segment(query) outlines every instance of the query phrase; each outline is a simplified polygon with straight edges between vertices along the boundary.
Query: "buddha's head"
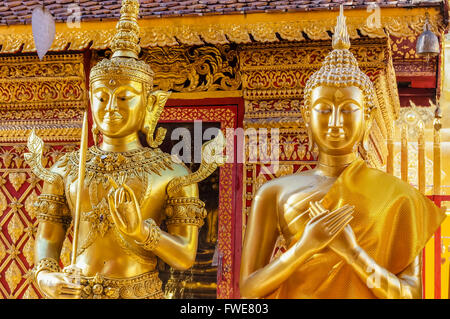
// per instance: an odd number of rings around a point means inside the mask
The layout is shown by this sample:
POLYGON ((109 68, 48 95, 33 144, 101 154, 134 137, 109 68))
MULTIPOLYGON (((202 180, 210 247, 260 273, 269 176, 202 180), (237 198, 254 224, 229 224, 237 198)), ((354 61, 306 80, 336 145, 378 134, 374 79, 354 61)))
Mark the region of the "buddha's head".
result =
POLYGON ((138 55, 141 49, 139 45, 139 27, 137 23, 137 18, 139 11, 139 0, 122 0, 121 17, 116 27, 117 31, 111 43, 112 55, 111 59, 104 59, 94 66, 90 74, 90 96, 94 130, 110 138, 120 138, 128 136, 139 131, 144 131, 150 144, 154 144, 153 135, 156 124, 168 95, 163 92, 152 92, 154 73, 149 65, 143 61, 138 59, 138 55), (164 103, 158 103, 162 96, 164 103))
POLYGON ((320 70, 314 73, 306 83, 302 111, 311 144, 312 140, 318 147, 319 151, 334 155, 340 155, 352 152, 357 144, 367 140, 369 129, 372 122, 371 114, 376 105, 376 97, 374 87, 368 76, 360 70, 356 59, 349 50, 350 43, 342 7, 333 38, 333 51, 326 57, 320 70))

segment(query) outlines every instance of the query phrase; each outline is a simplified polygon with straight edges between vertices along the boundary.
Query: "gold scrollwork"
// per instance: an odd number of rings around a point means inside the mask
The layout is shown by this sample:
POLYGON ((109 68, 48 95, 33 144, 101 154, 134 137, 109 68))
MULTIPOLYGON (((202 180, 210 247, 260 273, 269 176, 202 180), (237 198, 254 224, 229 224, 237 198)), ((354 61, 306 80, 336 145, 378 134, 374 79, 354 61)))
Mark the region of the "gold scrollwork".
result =
POLYGON ((241 83, 240 74, 238 70, 237 55, 236 49, 230 45, 215 46, 207 45, 206 46, 196 47, 179 46, 168 48, 157 47, 144 50, 144 54, 143 59, 149 64, 156 73, 154 81, 157 89, 166 91, 183 92, 214 91, 221 90, 225 91, 232 90, 238 90, 241 83))
MULTIPOLYGON (((155 73, 154 78, 154 90, 178 92, 224 91, 234 91, 239 89, 241 85, 241 79, 238 62, 238 54, 235 45, 226 44, 216 46, 212 45, 192 46, 177 45, 170 47, 151 47, 143 50, 142 60, 149 64, 155 73)), ((102 58, 103 53, 97 51, 93 57, 93 64, 102 58)), ((110 54, 107 51, 105 55, 110 54)))

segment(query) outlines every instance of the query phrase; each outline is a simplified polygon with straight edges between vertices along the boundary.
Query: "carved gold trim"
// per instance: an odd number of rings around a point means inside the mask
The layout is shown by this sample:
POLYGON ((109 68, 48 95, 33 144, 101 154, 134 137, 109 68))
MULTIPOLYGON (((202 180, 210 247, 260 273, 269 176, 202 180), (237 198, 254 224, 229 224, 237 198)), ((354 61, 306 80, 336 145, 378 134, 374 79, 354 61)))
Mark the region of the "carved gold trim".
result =
POLYGON ((69 126, 61 125, 50 125, 47 127, 38 127, 42 124, 36 121, 36 124, 27 126, 16 127, 12 126, 8 127, 7 126, 0 128, 0 143, 17 142, 26 142, 29 135, 34 128, 37 134, 44 140, 53 142, 64 141, 79 141, 81 137, 81 124, 79 127, 74 125, 69 126))
POLYGON ((221 91, 199 92, 194 92, 196 93, 188 92, 175 92, 171 94, 171 99, 183 99, 188 100, 192 99, 194 100, 212 98, 223 98, 238 97, 242 97, 243 92, 241 90, 237 91, 221 91))
POLYGON ((44 109, 45 108, 84 108, 87 103, 87 89, 85 85, 84 58, 82 54, 64 54, 62 55, 48 55, 41 61, 35 56, 10 56, 0 57, 0 110, 11 109, 16 110, 44 109))
MULTIPOLYGON (((305 33, 310 40, 330 40, 329 31, 333 30, 338 12, 323 11, 309 12, 273 13, 257 13, 245 15, 233 15, 190 17, 178 17, 162 19, 141 19, 139 23, 141 30, 141 47, 147 48, 153 46, 172 46, 180 44, 191 45, 239 43, 240 44, 252 42, 252 38, 259 42, 275 42, 279 41, 277 34, 284 40, 293 41, 303 41, 305 33)), ((363 9, 346 10, 347 21, 349 34, 352 39, 359 38, 358 30, 361 35, 376 38, 384 37, 388 34, 399 36, 413 36, 422 33, 426 10, 430 15, 431 30, 438 33, 443 27, 443 19, 439 8, 381 8, 380 13, 380 23, 379 28, 367 26, 368 17, 373 14, 363 9)), ((56 37, 50 51, 81 50, 89 47, 95 50, 106 49, 114 35, 116 21, 81 22, 81 29, 70 28, 64 23, 56 23, 56 37)), ((22 48, 22 52, 36 52, 30 25, 13 25, 0 27, 0 35, 1 53, 15 53, 22 48)))
MULTIPOLYGON (((156 47, 144 49, 142 55, 141 59, 148 64, 155 73, 153 80, 153 90, 156 90, 187 93, 192 92, 200 93, 223 91, 238 91, 242 84, 240 73, 238 59, 238 52, 235 45, 226 44, 217 46, 209 45, 194 47, 179 45, 168 48, 156 47)), ((90 65, 96 65, 103 57, 111 55, 108 49, 107 51, 95 51, 90 65)))
POLYGON ((83 110, 88 106, 86 79, 84 68, 84 54, 47 54, 42 61, 35 56, 26 55, 4 56, 0 57, 0 120, 2 124, 0 128, 0 142, 24 142, 34 128, 37 134, 47 141, 75 141, 80 139, 83 110))

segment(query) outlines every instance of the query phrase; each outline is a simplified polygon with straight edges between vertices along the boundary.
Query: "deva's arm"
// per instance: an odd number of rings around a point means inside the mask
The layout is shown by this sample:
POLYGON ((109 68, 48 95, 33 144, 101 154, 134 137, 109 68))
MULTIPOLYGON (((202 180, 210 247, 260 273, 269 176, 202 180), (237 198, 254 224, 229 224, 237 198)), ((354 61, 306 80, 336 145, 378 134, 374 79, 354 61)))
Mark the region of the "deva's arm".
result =
POLYGON ((38 264, 43 258, 50 258, 56 261, 59 261, 62 246, 66 236, 66 232, 71 220, 70 213, 68 209, 65 197, 54 185, 45 182, 42 193, 38 198, 38 201, 34 204, 37 218, 39 222, 38 227, 35 244, 35 263, 38 264))
POLYGON ((180 174, 169 182, 166 189, 167 197, 164 209, 167 231, 162 231, 153 219, 143 221, 139 205, 134 193, 127 185, 115 186, 116 190, 108 196, 109 203, 113 218, 120 231, 133 239, 135 243, 149 253, 154 253, 172 267, 179 270, 185 270, 191 268, 194 264, 197 250, 199 229, 202 225, 207 214, 204 203, 199 199, 197 183, 205 179, 213 173, 217 168, 223 164, 225 159, 222 153, 224 142, 223 134, 219 134, 216 138, 204 144, 202 148, 202 162, 197 171, 192 173, 183 165, 177 166, 180 174), (125 198, 125 202, 119 200, 125 198))
POLYGON ((204 204, 198 197, 198 188, 196 183, 181 188, 166 200, 164 211, 167 228, 167 232, 163 231, 152 218, 143 221, 139 204, 132 189, 125 184, 118 186, 117 184, 108 196, 109 204, 113 219, 119 230, 131 240, 130 244, 140 247, 141 253, 139 253, 142 258, 154 254, 162 259, 173 268, 180 270, 184 270, 190 268, 194 264, 197 248, 199 228, 203 225, 203 220, 206 215, 204 204))
POLYGON ((168 198, 165 209, 167 232, 161 231, 161 237, 159 243, 155 248, 154 253, 172 267, 176 269, 183 270, 191 268, 195 261, 197 249, 199 228, 203 225, 206 214, 205 205, 198 197, 198 187, 196 183, 182 188, 176 195, 168 198))

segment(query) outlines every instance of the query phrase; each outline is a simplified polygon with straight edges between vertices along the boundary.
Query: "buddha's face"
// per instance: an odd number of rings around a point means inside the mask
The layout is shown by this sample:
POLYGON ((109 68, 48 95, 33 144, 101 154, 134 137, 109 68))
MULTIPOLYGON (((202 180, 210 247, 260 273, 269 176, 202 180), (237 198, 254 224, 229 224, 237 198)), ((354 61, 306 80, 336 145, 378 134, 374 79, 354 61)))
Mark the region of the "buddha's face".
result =
POLYGON ((309 123, 313 138, 318 147, 320 152, 336 155, 352 152, 354 145, 362 139, 365 127, 364 118, 364 97, 363 92, 358 88, 353 86, 342 88, 320 86, 314 89, 311 93, 311 109, 309 123))
POLYGON ((116 138, 125 137, 140 130, 145 114, 145 94, 142 83, 130 80, 99 80, 92 83, 91 92, 91 103, 93 118, 100 132, 107 137, 116 138))

